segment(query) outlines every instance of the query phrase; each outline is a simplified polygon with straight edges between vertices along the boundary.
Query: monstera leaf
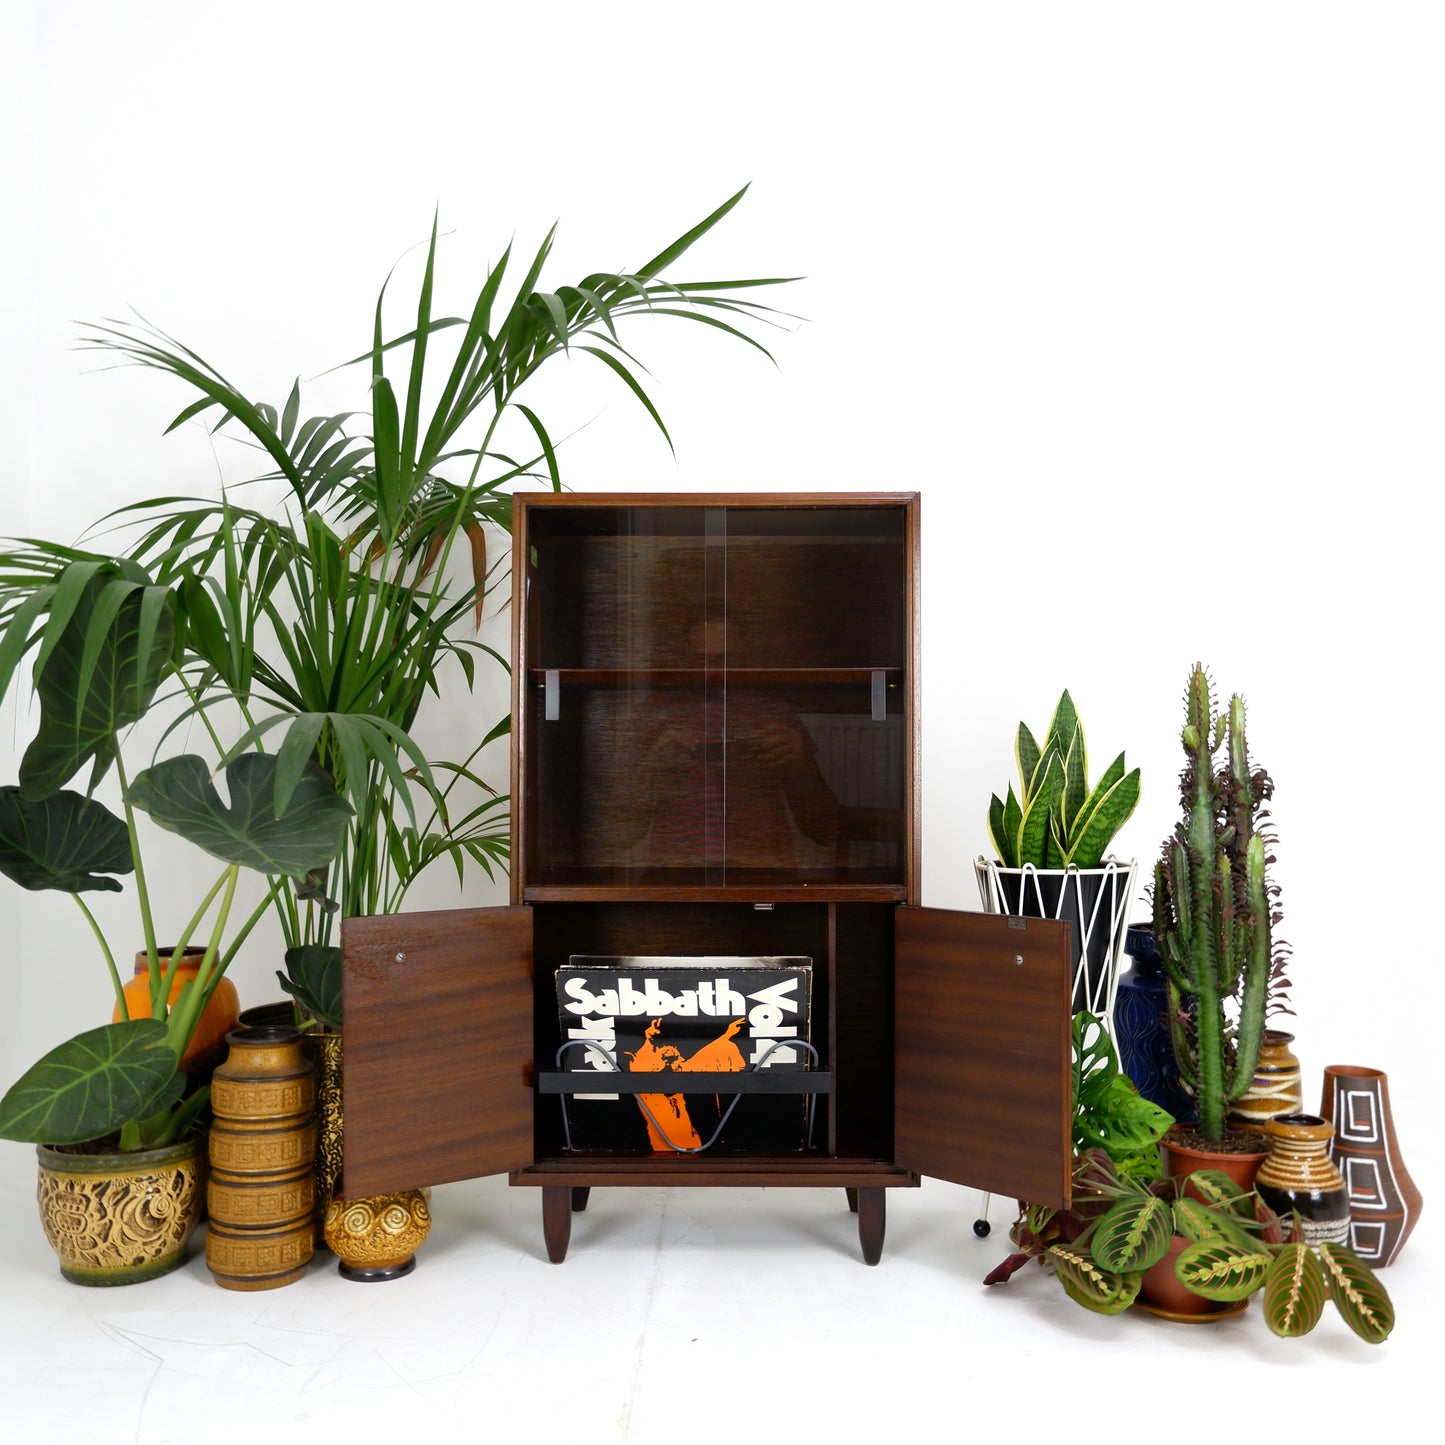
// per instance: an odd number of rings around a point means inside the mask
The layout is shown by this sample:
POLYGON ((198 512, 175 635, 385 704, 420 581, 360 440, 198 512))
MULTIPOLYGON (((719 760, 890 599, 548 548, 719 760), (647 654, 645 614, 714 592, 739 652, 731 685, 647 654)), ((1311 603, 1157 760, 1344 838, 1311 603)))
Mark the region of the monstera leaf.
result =
POLYGON ((127 830, 123 822, 103 806, 72 791, 63 791, 39 801, 26 800, 17 786, 0 787, 0 872, 28 890, 55 889, 75 893, 86 891, 121 891, 122 884, 115 878, 101 875, 130 873, 134 866, 127 830))
POLYGON ((169 590, 79 563, 75 571, 88 578, 78 592, 61 578, 35 665, 35 684, 41 707, 41 725, 21 761, 20 786, 25 799, 42 798, 62 788, 88 760, 92 760, 91 789, 104 776, 116 756, 118 732, 144 714, 161 679, 174 643, 174 618, 169 590))
POLYGON ((106 1025, 87 1031, 51 1051, 22 1076, 0 1101, 0 1137, 49 1145, 82 1143, 103 1138, 134 1119, 150 1117, 178 1101, 186 1085, 175 1053, 168 1043, 166 1026, 158 1020, 144 1019, 106 1025))
POLYGON ((126 799, 148 813, 162 827, 177 833, 223 860, 269 874, 299 877, 330 862, 339 847, 342 831, 354 811, 320 772, 303 773, 280 814, 275 809, 277 759, 270 754, 242 753, 225 769, 230 805, 220 797, 204 759, 188 754, 156 764, 134 779, 126 799))

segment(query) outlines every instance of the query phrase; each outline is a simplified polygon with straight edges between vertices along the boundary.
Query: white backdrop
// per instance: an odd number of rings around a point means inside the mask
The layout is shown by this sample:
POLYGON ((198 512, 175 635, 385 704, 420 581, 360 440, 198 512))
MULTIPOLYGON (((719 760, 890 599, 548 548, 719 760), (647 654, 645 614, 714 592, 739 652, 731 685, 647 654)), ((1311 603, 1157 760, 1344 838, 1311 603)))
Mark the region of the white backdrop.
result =
MULTIPOLYGON (((1274 773, 1285 936, 1294 946, 1295 1026, 1311 1104, 1326 1062, 1389 1069, 1407 1158, 1428 1199, 1437 1180, 1430 1056, 1441 1005, 1437 875, 1438 561, 1445 213, 1440 184, 1444 20, 1435 4, 890 4, 473 4, 250 0, 243 8, 162 0, 9 0, 0 47, 3 167, 0 532, 72 540, 107 509, 155 492, 201 492, 246 475, 246 457, 212 445, 199 425, 160 436, 187 396, 158 376, 99 368, 72 346, 81 324, 135 308, 266 399, 366 348, 376 290, 399 257, 398 295, 414 296, 418 244, 440 207, 443 296, 460 308, 509 239, 528 250, 560 219, 552 282, 639 263, 748 181, 752 192, 684 267, 691 276, 800 275, 777 302, 807 319, 774 337, 777 366, 693 328, 634 329, 676 457, 602 371, 578 360, 532 400, 567 442, 562 464, 576 489, 917 489, 923 494, 924 898, 971 909, 988 796, 1012 776, 1011 735, 1020 717, 1040 728, 1065 684, 1083 712, 1098 771, 1121 746, 1144 771, 1144 799, 1118 844, 1148 867, 1175 818, 1182 688, 1196 658, 1247 699, 1256 758, 1274 773)), ((3 889, 0 914, 10 956, 10 1007, 0 1011, 0 1077, 110 1009, 107 983, 71 901, 3 889)), ((235 973, 247 1003, 273 998, 274 937, 259 933, 235 973)), ((0 774, 11 779, 34 718, 9 706, 0 729, 0 774)), ((429 723, 448 748, 499 711, 486 700, 429 723)), ((308 412, 361 403, 359 375, 313 382, 308 412)), ((480 880, 463 897, 443 875, 417 903, 499 902, 505 889, 480 880)), ((181 882, 200 873, 179 849, 162 871, 181 882)))

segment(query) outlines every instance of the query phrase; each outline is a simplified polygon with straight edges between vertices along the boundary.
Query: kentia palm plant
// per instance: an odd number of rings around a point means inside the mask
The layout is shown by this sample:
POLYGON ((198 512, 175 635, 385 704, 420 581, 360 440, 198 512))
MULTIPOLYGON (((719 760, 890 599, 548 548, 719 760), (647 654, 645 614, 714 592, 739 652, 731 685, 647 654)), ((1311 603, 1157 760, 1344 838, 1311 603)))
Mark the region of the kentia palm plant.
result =
MULTIPOLYGON (((239 705, 243 732, 226 755, 267 743, 271 728, 285 728, 276 759, 285 779, 313 762, 334 778, 356 812, 326 891, 344 916, 395 911, 422 868, 441 858, 491 871, 508 859, 507 801, 480 783, 476 753, 509 730, 508 717, 481 731, 476 750, 459 762, 429 760, 410 734, 427 691, 437 692, 449 664, 470 691, 479 661, 506 667, 505 659, 471 634, 503 562, 489 560, 485 527, 510 525, 512 487, 527 482, 561 488, 558 449, 546 424, 518 395, 550 357, 585 354, 623 385, 672 445, 620 330, 635 318, 666 317, 701 324, 767 353, 746 327, 779 315, 739 293, 791 278, 674 283, 662 275, 739 203, 746 187, 646 263, 630 272, 595 272, 573 286, 539 289, 556 230, 549 232, 505 302, 511 248, 489 269, 467 316, 433 315, 438 236, 434 221, 417 300, 400 335, 386 333, 387 284, 375 303, 371 349, 343 365, 370 368, 370 408, 302 419, 299 380, 280 407, 251 400, 203 357, 146 323, 93 326, 82 344, 172 375, 197 393, 166 430, 203 416, 261 451, 266 461, 255 482, 280 484, 282 507, 243 507, 229 493, 221 499, 166 497, 140 502, 109 519, 136 529, 124 557, 179 598, 175 674, 202 718, 221 702, 239 705), (474 799, 457 812, 453 796, 464 783, 474 799), (503 435, 515 425, 525 446, 503 435)), ((338 951, 331 942, 331 914, 318 903, 287 898, 282 905, 290 987, 318 1017, 334 1019, 339 1011, 338 951)), ((55 544, 32 542, 0 559, 12 588, 0 618, 79 554, 55 544)))

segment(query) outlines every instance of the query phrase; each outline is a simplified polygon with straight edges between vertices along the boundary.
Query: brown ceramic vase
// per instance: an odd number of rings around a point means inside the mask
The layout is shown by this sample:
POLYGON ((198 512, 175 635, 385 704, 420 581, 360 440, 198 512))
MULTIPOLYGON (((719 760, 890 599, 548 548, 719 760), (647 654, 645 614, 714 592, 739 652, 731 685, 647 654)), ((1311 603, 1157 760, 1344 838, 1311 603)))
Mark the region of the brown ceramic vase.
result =
POLYGON ((229 1289, 247 1291, 277 1288, 301 1277, 314 1253, 315 1070, 302 1053, 301 1033, 293 1028, 261 1026, 235 1030, 229 1035, 230 1053, 213 1077, 208 1206, 207 1264, 217 1284, 229 1289))

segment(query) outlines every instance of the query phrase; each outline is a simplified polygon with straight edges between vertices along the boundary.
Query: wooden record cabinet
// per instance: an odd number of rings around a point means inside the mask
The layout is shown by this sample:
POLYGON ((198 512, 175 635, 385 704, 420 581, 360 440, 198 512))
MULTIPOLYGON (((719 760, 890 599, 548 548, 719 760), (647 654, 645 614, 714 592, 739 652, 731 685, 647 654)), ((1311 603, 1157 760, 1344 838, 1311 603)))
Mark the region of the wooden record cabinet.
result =
MULTIPOLYGON (((856 1212, 863 1258, 875 1264, 883 1246, 886 1189, 932 1177, 1052 1205, 1067 1202, 1070 1164, 1070 959, 1067 924, 919 907, 919 501, 915 494, 544 495, 516 498, 513 565, 512 905, 351 919, 344 922, 345 1120, 343 1191, 349 1198, 505 1171, 514 1185, 540 1187, 548 1257, 565 1257, 574 1215, 599 1185, 836 1187, 856 1212), (559 1071, 555 971, 574 955, 804 955, 814 960, 811 1038, 820 1059, 806 1086, 817 1114, 812 1148, 777 1154, 584 1153, 566 1148, 561 1114, 569 1085, 559 1071)), ((963 646, 939 620, 935 665, 965 667, 963 646)))

